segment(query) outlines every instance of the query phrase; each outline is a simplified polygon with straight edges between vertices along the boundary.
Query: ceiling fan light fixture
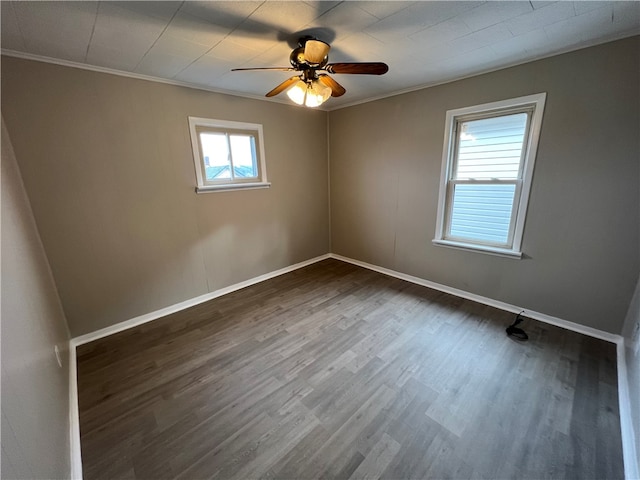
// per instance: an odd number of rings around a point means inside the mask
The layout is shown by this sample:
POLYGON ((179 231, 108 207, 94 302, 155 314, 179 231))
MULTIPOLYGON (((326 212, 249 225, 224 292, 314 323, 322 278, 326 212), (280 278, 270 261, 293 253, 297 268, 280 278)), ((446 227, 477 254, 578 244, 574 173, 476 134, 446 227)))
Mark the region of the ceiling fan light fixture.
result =
POLYGON ((309 36, 302 36, 298 42, 299 46, 292 51, 289 58, 292 67, 264 67, 231 69, 232 71, 245 70, 263 70, 296 71, 295 75, 282 82, 266 94, 266 97, 273 97, 285 91, 294 103, 312 108, 320 106, 330 97, 340 97, 346 93, 345 88, 327 74, 383 75, 389 70, 388 65, 381 62, 354 62, 328 63, 328 54, 331 48, 329 44, 309 36))
POLYGON ((319 106, 331 97, 331 88, 323 84, 316 79, 308 85, 307 91, 307 95, 305 103, 306 107, 315 107, 319 106))
POLYGON ((287 95, 294 103, 312 108, 318 107, 330 97, 332 92, 331 88, 314 79, 308 82, 301 80, 297 82, 287 90, 287 95))
POLYGON ((307 90, 307 85, 303 80, 299 80, 289 88, 286 92, 288 97, 295 103, 299 105, 303 105, 305 103, 305 99, 307 90))

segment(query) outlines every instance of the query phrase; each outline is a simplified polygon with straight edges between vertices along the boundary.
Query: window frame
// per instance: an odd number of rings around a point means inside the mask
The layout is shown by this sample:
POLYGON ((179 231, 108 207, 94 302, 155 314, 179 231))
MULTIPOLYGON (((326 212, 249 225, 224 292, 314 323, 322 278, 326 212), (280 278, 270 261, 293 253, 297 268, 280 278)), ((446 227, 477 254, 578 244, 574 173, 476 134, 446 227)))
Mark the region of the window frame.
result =
POLYGON ((526 96, 446 111, 444 141, 435 236, 432 242, 437 245, 515 258, 522 258, 522 242, 528 204, 546 97, 546 92, 526 96), (525 112, 529 112, 517 180, 511 180, 462 180, 452 178, 457 164, 458 139, 456 133, 459 124, 465 121, 484 119, 525 112), (515 184, 515 188, 508 237, 506 244, 496 244, 491 242, 475 241, 452 236, 447 233, 452 212, 454 187, 459 184, 474 184, 478 185, 499 184, 515 184))
MULTIPOLYGON (((263 138, 263 128, 261 124, 249 123, 189 116, 188 120, 191 139, 191 145, 197 184, 195 189, 196 193, 205 193, 245 189, 269 188, 271 184, 267 181, 266 162, 263 138), (245 178, 234 177, 232 156, 230 160, 231 177, 212 181, 206 179, 204 155, 202 149, 200 136, 202 132, 222 133, 226 134, 228 143, 230 134, 251 135, 254 139, 255 165, 258 173, 257 177, 245 178)), ((229 154, 231 157, 231 151, 229 147, 229 154)))

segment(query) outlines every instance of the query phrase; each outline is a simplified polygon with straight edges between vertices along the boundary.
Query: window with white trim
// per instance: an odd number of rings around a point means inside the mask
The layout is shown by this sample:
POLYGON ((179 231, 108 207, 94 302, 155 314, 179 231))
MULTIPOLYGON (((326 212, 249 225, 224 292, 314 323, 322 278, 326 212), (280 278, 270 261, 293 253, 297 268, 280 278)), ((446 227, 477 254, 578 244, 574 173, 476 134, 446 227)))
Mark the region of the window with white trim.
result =
POLYGON ((256 124, 193 117, 189 117, 189 124, 197 183, 196 191, 200 193, 225 190, 255 188, 265 188, 271 186, 267 181, 265 156, 264 152, 262 125, 256 124))
POLYGON ((447 111, 437 222, 434 244, 479 251, 520 258, 525 219, 546 95, 543 93, 524 97, 471 107, 447 111))

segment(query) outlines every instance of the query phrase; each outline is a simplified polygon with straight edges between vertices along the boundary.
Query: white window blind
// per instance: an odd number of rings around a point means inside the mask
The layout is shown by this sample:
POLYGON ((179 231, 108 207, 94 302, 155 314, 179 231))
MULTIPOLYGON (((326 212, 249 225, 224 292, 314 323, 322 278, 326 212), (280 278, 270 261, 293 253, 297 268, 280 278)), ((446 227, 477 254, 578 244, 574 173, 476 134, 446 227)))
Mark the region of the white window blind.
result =
POLYGON ((521 98, 455 110, 447 112, 447 124, 436 232, 434 243, 463 248, 470 248, 514 256, 519 256, 527 204, 544 104, 545 93, 521 98))

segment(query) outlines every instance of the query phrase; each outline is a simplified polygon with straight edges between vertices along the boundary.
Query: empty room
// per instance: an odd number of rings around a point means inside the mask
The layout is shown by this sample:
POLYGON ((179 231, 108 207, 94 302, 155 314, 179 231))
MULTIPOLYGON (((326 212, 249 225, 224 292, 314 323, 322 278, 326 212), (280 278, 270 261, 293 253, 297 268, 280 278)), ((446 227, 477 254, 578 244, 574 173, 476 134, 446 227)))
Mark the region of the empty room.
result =
POLYGON ((1 479, 640 479, 640 2, 542 1, 1 1, 1 409, 1 479))

